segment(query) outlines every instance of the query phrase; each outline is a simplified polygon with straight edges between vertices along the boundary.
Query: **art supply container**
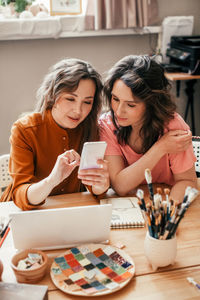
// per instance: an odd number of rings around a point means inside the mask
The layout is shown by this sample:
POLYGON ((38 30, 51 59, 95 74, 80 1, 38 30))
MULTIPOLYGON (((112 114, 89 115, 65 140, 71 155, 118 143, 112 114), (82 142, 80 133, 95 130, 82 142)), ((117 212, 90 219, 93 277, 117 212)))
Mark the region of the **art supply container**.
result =
POLYGON ((165 240, 161 240, 154 238, 149 235, 149 232, 147 232, 144 243, 144 250, 145 256, 146 256, 154 271, 159 267, 164 267, 174 263, 176 257, 177 249, 177 243, 176 236, 171 239, 165 240))
POLYGON ((17 252, 14 256, 13 255, 11 262, 11 266, 15 274, 16 278, 19 283, 28 283, 32 284, 37 282, 39 281, 45 276, 47 267, 48 265, 48 256, 43 252, 39 250, 35 249, 28 249, 17 252), (28 255, 30 253, 35 253, 41 255, 43 259, 43 263, 37 267, 32 269, 21 269, 17 268, 17 265, 20 260, 25 259, 28 255))

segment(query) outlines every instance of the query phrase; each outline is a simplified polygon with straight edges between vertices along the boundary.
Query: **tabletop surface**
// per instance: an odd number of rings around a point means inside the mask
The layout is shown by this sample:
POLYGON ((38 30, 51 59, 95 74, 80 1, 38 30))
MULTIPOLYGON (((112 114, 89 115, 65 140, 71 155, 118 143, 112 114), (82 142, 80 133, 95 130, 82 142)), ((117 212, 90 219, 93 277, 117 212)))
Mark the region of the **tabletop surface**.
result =
POLYGON ((172 81, 183 80, 187 80, 200 79, 200 75, 191 75, 187 73, 180 73, 182 72, 175 73, 171 73, 165 72, 165 75, 167 79, 172 81))
MULTIPOLYGON (((200 196, 190 206, 179 226, 177 234, 177 255, 174 264, 163 268, 159 268, 154 272, 144 253, 144 241, 146 233, 146 228, 114 229, 110 231, 110 244, 115 245, 119 242, 124 244, 124 251, 131 257, 135 264, 136 272, 132 280, 123 289, 108 295, 104 295, 103 299, 124 299, 168 299, 173 296, 176 299, 200 299, 200 290, 187 281, 186 277, 192 277, 198 282, 200 282, 200 196)), ((100 203, 93 199, 89 193, 85 192, 79 193, 49 197, 45 204, 41 208, 45 208, 64 207, 82 205, 90 205, 100 203)), ((48 296, 50 300, 73 299, 84 299, 83 297, 66 294, 58 289, 51 280, 49 273, 50 267, 54 258, 64 253, 66 249, 58 250, 45 251, 49 258, 47 275, 37 284, 44 285, 48 285, 48 296)), ((10 260, 15 251, 12 240, 12 235, 10 231, 3 245, 0 249, 0 257, 4 266, 4 270, 2 278, 3 282, 16 282, 15 276, 10 266, 10 260)), ((0 215, 5 215, 12 211, 20 210, 11 202, 0 203, 0 215)), ((107 196, 113 196, 112 190, 107 196)))

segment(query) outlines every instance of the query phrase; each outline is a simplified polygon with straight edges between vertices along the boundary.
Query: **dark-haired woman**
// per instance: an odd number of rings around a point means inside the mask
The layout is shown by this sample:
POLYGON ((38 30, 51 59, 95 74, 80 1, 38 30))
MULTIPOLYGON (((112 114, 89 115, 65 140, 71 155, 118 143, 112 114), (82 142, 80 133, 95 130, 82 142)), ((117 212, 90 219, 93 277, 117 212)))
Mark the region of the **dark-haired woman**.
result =
POLYGON ((148 168, 152 171, 152 179, 153 183, 165 183, 172 186, 171 193, 171 197, 175 200, 182 201, 186 186, 191 186, 196 187, 196 175, 194 166, 195 158, 193 151, 189 127, 184 121, 179 114, 175 113, 176 107, 169 93, 169 83, 165 77, 163 68, 149 56, 136 56, 130 55, 122 59, 113 66, 109 72, 104 86, 104 90, 107 101, 110 108, 110 112, 103 115, 100 120, 101 132, 101 140, 105 140, 108 144, 105 158, 109 163, 109 171, 112 188, 120 195, 124 195, 130 192, 140 184, 145 183, 144 177, 145 169, 148 168))
POLYGON ((109 177, 107 163, 105 160, 98 160, 102 168, 96 169, 82 170, 77 175, 77 167, 80 161, 80 155, 84 141, 95 141, 99 139, 97 118, 101 105, 101 99, 102 83, 99 75, 93 67, 87 62, 76 59, 64 59, 53 66, 45 78, 38 92, 38 103, 36 111, 16 121, 12 127, 10 141, 11 145, 9 171, 13 179, 13 181, 3 194, 1 201, 6 201, 13 200, 18 206, 24 210, 36 208, 36 205, 41 205, 48 195, 52 195, 77 192, 85 190, 83 184, 96 196, 100 195, 108 189, 109 185, 109 177))

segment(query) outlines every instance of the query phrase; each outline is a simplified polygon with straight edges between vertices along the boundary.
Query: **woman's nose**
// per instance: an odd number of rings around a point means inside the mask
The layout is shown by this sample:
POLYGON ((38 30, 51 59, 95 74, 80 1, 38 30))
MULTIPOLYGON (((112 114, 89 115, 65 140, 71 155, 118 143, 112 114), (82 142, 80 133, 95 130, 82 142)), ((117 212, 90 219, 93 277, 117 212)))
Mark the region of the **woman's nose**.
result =
POLYGON ((82 109, 82 108, 81 104, 76 104, 74 107, 73 111, 77 114, 80 114, 82 109))
POLYGON ((123 112, 124 108, 123 110, 123 105, 121 104, 119 104, 117 108, 117 114, 119 115, 123 112))

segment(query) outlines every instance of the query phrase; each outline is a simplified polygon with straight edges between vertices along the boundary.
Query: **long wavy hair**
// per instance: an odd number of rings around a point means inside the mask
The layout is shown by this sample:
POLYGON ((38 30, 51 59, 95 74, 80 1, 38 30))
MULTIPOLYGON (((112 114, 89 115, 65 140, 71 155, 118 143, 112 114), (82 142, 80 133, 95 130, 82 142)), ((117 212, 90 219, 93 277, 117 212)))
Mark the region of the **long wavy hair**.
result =
POLYGON ((80 149, 81 151, 82 146, 85 141, 93 141, 98 140, 99 136, 98 125, 98 116, 100 112, 101 108, 102 98, 102 83, 100 74, 87 62, 79 59, 72 58, 68 58, 60 61, 50 68, 49 73, 45 76, 43 81, 40 87, 37 92, 37 102, 35 111, 40 113, 44 116, 45 111, 52 108, 54 104, 59 97, 61 93, 66 92, 72 92, 76 90, 81 79, 91 79, 95 83, 96 89, 92 109, 86 118, 79 126, 83 126, 83 138, 81 142, 80 149))
POLYGON ((143 124, 139 132, 139 134, 142 140, 142 153, 145 153, 158 139, 158 138, 164 134, 164 128, 174 116, 174 112, 176 111, 176 106, 169 92, 171 86, 165 76, 163 67, 154 60, 154 58, 145 55, 143 56, 137 56, 131 55, 123 58, 112 67, 108 73, 103 89, 106 101, 111 111, 112 119, 114 125, 116 129, 115 133, 120 144, 128 144, 129 138, 132 130, 133 130, 131 126, 124 127, 120 126, 116 123, 111 104, 112 92, 113 86, 116 80, 120 79, 131 89, 133 96, 137 97, 137 99, 145 104, 145 112, 143 118, 143 124))

